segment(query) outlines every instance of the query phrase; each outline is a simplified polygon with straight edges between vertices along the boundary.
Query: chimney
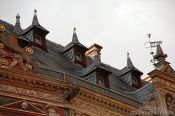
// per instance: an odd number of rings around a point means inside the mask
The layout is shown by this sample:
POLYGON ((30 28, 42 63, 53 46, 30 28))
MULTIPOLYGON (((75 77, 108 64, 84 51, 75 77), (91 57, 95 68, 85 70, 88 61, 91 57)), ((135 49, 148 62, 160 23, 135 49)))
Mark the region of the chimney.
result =
POLYGON ((101 64, 101 52, 102 46, 101 46, 97 44, 93 44, 93 45, 89 47, 85 54, 86 56, 92 59, 94 64, 98 65, 101 64))

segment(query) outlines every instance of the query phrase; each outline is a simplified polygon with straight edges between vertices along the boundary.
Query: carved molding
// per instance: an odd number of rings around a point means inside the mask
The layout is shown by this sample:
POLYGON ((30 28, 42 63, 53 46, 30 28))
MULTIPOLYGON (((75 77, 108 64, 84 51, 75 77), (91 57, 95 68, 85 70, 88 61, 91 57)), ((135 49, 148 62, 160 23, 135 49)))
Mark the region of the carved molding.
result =
MULTIPOLYGON (((124 116, 124 114, 121 114, 118 112, 117 111, 113 112, 109 110, 101 108, 102 107, 98 107, 94 105, 91 103, 85 102, 87 101, 74 100, 71 102, 72 108, 70 109, 74 110, 74 113, 78 114, 82 114, 79 116, 83 116, 81 115, 86 114, 92 116, 122 116, 122 115, 124 116)), ((75 115, 70 115, 73 116, 75 115)))
POLYGON ((170 81, 159 79, 159 82, 164 85, 165 85, 170 88, 174 88, 175 90, 175 83, 174 83, 170 81))
POLYGON ((3 69, 1 69, 0 72, 0 78, 1 82, 0 83, 4 83, 10 85, 14 85, 15 83, 17 87, 18 86, 22 88, 24 87, 27 88, 27 87, 39 90, 41 90, 54 93, 58 93, 63 94, 65 90, 65 88, 67 88, 71 87, 70 83, 58 80, 49 80, 49 78, 44 78, 42 75, 42 77, 39 75, 34 74, 30 76, 29 77, 27 72, 26 75, 22 73, 22 74, 15 73, 15 70, 3 69))
POLYGON ((85 101, 89 103, 91 103, 96 106, 101 107, 105 109, 106 109, 116 112, 116 111, 122 113, 130 113, 130 112, 135 110, 138 108, 125 104, 120 102, 120 101, 112 99, 107 97, 101 96, 100 95, 95 93, 91 93, 87 91, 81 89, 80 93, 79 94, 76 99, 81 99, 79 100, 85 101))
POLYGON ((26 89, 12 86, 0 84, 0 91, 9 92, 15 94, 19 94, 20 95, 34 97, 42 99, 49 100, 57 102, 62 102, 62 100, 60 96, 46 93, 41 92, 37 91, 31 90, 26 89))
MULTIPOLYGON (((115 111, 125 114, 125 113, 127 114, 131 111, 137 109, 131 106, 125 105, 127 104, 123 105, 116 100, 106 97, 102 95, 90 92, 87 92, 89 91, 85 89, 85 92, 83 88, 82 89, 81 87, 80 92, 75 98, 75 99, 79 99, 80 98, 87 102, 88 102, 97 107, 100 107, 108 110, 113 112, 117 112, 115 111), (83 89, 83 91, 81 90, 83 89)), ((26 86, 28 85, 36 89, 38 88, 42 89, 41 88, 51 92, 51 91, 53 92, 61 93, 58 91, 60 86, 64 89, 63 92, 66 88, 68 89, 75 85, 71 85, 68 83, 63 83, 59 81, 55 81, 55 84, 49 83, 48 81, 39 79, 39 77, 34 78, 34 77, 27 79, 29 78, 25 76, 23 77, 15 75, 14 77, 13 75, 9 76, 4 74, 0 76, 1 79, 2 77, 2 80, 8 82, 8 84, 13 83, 19 82, 26 86), (48 89, 48 87, 56 89, 53 91, 51 90, 53 89, 48 89), (52 86, 49 85, 51 84, 52 86), (38 87, 41 86, 43 87, 38 87)), ((28 94, 29 93, 28 91, 30 90, 26 89, 22 89, 22 88, 18 90, 24 91, 23 95, 27 95, 25 93, 25 90, 28 94)), ((55 97, 53 95, 50 99, 49 96, 45 98, 49 100, 52 99, 56 99, 51 101, 56 101, 57 98, 53 98, 55 97)), ((15 90, 15 88, 13 92, 17 93, 18 94, 22 94, 15 90)), ((35 95, 38 93, 30 93, 30 95, 34 94, 35 95)), ((44 98, 40 96, 42 95, 38 96, 34 96, 37 97, 44 98)), ((8 88, 6 91, 10 91, 8 88)), ((17 88, 21 88, 19 87, 14 87, 17 88)), ((12 88, 14 88, 13 85, 12 88)))
MULTIPOLYGON (((0 67, 3 68, 10 68, 8 69, 13 68, 15 68, 25 70, 29 70, 27 71, 33 70, 33 66, 32 66, 31 62, 27 62, 26 60, 26 63, 25 64, 23 56, 27 57, 26 58, 27 59, 27 58, 30 59, 30 56, 29 55, 27 56, 26 53, 22 53, 26 55, 21 55, 22 54, 15 52, 17 53, 12 52, 6 48, 5 49, 5 45, 2 43, 0 43, 0 67)), ((23 48, 18 47, 20 51, 23 51, 23 48)))

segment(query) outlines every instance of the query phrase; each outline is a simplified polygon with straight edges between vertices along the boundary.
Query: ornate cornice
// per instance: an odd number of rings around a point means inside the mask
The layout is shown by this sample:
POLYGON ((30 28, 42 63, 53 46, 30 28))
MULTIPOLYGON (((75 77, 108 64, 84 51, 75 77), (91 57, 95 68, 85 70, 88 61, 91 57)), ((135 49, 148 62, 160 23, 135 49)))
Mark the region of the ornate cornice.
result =
POLYGON ((159 80, 162 79, 167 81, 171 81, 171 82, 175 83, 175 76, 161 71, 154 69, 156 70, 154 70, 147 74, 151 77, 149 78, 152 78, 154 83, 154 81, 158 81, 157 78, 159 78, 159 80))
POLYGON ((76 97, 79 99, 84 99, 82 100, 90 102, 100 107, 102 107, 106 109, 109 109, 115 111, 129 113, 134 110, 136 110, 139 106, 136 108, 137 107, 133 107, 118 100, 112 99, 109 97, 103 96, 97 93, 92 92, 87 90, 83 88, 82 88, 78 96, 76 97))
MULTIPOLYGON (((23 96, 33 97, 45 100, 49 100, 53 102, 51 103, 58 101, 59 98, 63 102, 61 106, 71 108, 76 108, 80 106, 75 106, 74 102, 78 104, 80 102, 85 102, 90 104, 86 106, 88 106, 92 105, 95 109, 106 109, 107 112, 116 112, 127 115, 132 111, 135 111, 137 108, 126 104, 118 100, 114 99, 111 98, 95 92, 90 91, 86 88, 82 87, 80 87, 80 91, 75 98, 69 102, 65 101, 62 97, 63 93, 76 85, 75 83, 73 84, 69 82, 64 81, 57 79, 53 79, 49 78, 46 76, 35 73, 31 74, 30 72, 24 71, 18 71, 9 69, 5 69, 3 67, 0 71, 0 78, 2 81, 1 80, 0 84, 4 84, 2 85, 0 90, 6 92, 4 91, 9 92, 23 96), (8 88, 13 88, 12 91, 8 88), (6 85, 6 87, 3 86, 6 85)), ((60 73, 60 78, 64 78, 65 76, 66 75, 60 73)), ((93 111, 88 111, 91 112, 93 111)))
POLYGON ((70 83, 59 80, 52 80, 54 79, 50 80, 50 79, 43 76, 40 76, 40 75, 28 72, 27 71, 19 72, 17 70, 7 69, 2 69, 4 68, 0 69, 0 78, 2 81, 0 83, 4 83, 16 86, 20 86, 24 88, 30 89, 41 90, 46 92, 50 92, 54 94, 56 92, 64 92, 65 87, 66 88, 70 88, 72 85, 70 83))

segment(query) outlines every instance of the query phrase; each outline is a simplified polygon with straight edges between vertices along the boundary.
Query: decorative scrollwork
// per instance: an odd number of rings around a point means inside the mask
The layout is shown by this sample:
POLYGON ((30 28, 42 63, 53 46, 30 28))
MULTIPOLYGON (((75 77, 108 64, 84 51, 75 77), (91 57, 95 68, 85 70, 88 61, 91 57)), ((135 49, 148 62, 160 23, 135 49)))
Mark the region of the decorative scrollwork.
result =
POLYGON ((33 52, 33 51, 32 47, 25 47, 25 52, 28 54, 32 54, 33 52))
POLYGON ((7 59, 3 58, 0 58, 0 65, 8 65, 8 63, 7 59))
POLYGON ((33 68, 33 66, 31 64, 27 63, 26 62, 26 67, 28 70, 32 70, 33 68))
POLYGON ((5 26, 1 24, 0 25, 0 30, 1 32, 5 31, 5 26))

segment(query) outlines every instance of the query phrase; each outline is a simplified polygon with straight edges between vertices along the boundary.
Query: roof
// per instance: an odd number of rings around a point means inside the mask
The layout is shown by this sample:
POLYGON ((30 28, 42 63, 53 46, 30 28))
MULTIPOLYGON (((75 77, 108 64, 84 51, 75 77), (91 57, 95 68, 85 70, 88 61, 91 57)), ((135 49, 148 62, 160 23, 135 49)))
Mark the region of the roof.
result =
MULTIPOLYGON (((85 48, 87 47, 80 43, 72 43, 72 42, 66 46, 63 46, 59 44, 52 42, 48 39, 46 42, 47 47, 47 51, 41 49, 36 47, 33 47, 33 51, 34 51, 32 56, 33 64, 34 62, 37 66, 38 73, 42 75, 47 75, 47 78, 61 79, 63 79, 59 76, 61 71, 70 75, 72 75, 65 81, 69 81, 75 83, 92 91, 100 93, 111 97, 119 100, 128 104, 136 106, 141 105, 143 101, 150 97, 149 95, 153 90, 154 86, 150 84, 149 85, 145 85, 141 88, 136 91, 131 87, 125 84, 125 83, 121 78, 125 74, 130 70, 139 70, 133 66, 134 67, 130 68, 126 67, 121 70, 118 69, 104 63, 99 64, 101 65, 96 66, 92 64, 85 68, 80 66, 73 63, 63 55, 63 51, 67 50, 76 44, 77 44, 85 48), (109 77, 110 89, 98 86, 97 84, 94 84, 82 78, 83 75, 88 73, 94 70, 94 68, 98 68, 99 67, 110 72, 110 73, 109 77), (146 93, 148 94, 143 94, 146 93)), ((6 29, 4 35, 4 39, 13 32, 13 30, 14 26, 4 21, 0 20, 0 24, 1 24, 5 25, 6 29)), ((23 29, 23 33, 27 32, 23 29)), ((24 39, 22 36, 21 34, 21 38, 24 39)), ((28 27, 31 28, 31 26, 28 27)))
POLYGON ((49 33, 49 31, 40 25, 38 20, 37 16, 36 12, 37 14, 37 10, 35 8, 34 13, 34 14, 33 18, 32 23, 29 27, 24 30, 23 34, 24 34, 29 31, 35 27, 42 30, 47 34, 49 33))
POLYGON ((79 42, 76 32, 76 28, 74 27, 73 31, 72 40, 69 44, 65 46, 63 52, 65 52, 69 50, 74 46, 78 46, 85 50, 87 50, 87 47, 83 45, 83 44, 79 42))

